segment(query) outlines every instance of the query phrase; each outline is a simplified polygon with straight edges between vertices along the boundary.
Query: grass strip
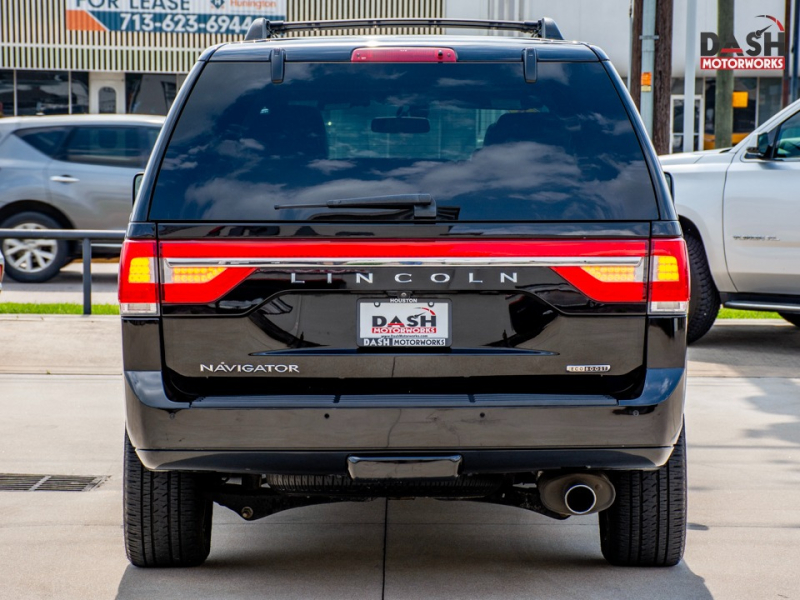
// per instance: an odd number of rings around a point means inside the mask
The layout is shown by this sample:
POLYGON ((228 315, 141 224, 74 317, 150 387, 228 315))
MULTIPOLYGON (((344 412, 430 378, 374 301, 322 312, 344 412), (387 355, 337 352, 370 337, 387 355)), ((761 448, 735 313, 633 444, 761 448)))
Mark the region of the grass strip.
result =
POLYGON ((722 308, 719 313, 717 319, 781 319, 780 315, 776 312, 767 312, 722 308))
MULTIPOLYGON (((0 314, 83 314, 83 304, 71 303, 28 303, 0 302, 0 314)), ((110 304, 92 304, 92 315, 119 315, 119 309, 118 305, 110 304)))

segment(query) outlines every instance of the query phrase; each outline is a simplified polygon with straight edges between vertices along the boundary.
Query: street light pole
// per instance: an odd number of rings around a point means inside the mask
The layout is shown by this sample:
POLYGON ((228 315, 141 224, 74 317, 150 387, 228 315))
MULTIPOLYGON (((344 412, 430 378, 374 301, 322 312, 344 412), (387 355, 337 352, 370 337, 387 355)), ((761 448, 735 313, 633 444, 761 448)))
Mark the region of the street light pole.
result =
MULTIPOLYGON (((687 0, 686 27, 686 40, 684 90, 683 133, 683 152, 690 152, 696 149, 702 150, 702 142, 697 149, 694 145, 695 115, 695 76, 698 57, 697 16, 697 0, 687 0)), ((701 141, 703 134, 701 130, 698 137, 701 141)))

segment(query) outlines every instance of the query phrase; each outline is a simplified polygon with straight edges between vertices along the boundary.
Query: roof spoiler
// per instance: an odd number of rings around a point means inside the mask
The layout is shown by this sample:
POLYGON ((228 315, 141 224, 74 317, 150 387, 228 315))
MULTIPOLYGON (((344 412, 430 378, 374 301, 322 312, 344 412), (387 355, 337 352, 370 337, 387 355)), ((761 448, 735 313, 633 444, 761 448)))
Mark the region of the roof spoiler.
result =
POLYGON ((550 18, 544 17, 536 21, 509 21, 466 19, 438 19, 416 18, 394 19, 355 19, 287 22, 282 20, 271 21, 265 18, 258 18, 253 21, 245 37, 245 41, 270 39, 274 36, 293 31, 326 30, 339 29, 393 27, 433 27, 479 29, 514 31, 530 33, 532 37, 541 39, 560 40, 564 39, 555 21, 550 18))

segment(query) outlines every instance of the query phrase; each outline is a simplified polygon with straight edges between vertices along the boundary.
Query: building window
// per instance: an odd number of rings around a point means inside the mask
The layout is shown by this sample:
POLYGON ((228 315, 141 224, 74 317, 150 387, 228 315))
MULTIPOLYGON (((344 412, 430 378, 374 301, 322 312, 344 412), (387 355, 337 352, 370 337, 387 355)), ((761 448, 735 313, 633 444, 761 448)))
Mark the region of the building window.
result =
POLYGON ((142 74, 128 73, 126 77, 126 100, 127 112, 137 114, 166 115, 174 100, 177 92, 177 76, 173 74, 142 74))
POLYGON ((117 94, 115 89, 108 86, 103 86, 98 93, 98 105, 100 114, 115 114, 117 111, 117 94))
POLYGON ((69 114, 70 93, 69 71, 32 71, 18 70, 16 74, 17 102, 16 114, 20 116, 33 115, 69 114))
MULTIPOLYGON (((670 114, 671 124, 671 153, 678 153, 683 151, 683 122, 685 102, 684 89, 684 78, 673 78, 671 86, 671 110, 670 114)), ((704 114, 703 99, 704 81, 701 77, 695 79, 694 121, 693 150, 703 150, 704 123, 703 118, 704 114)))
POLYGON ((734 145, 740 141, 756 128, 757 106, 758 99, 757 86, 757 79, 752 77, 743 77, 734 79, 734 108, 733 112, 734 120, 733 128, 734 136, 734 145))
POLYGON ((15 112, 14 101, 14 72, 11 70, 0 70, 0 117, 14 116, 15 112))
MULTIPOLYGON (((758 97, 758 79, 750 77, 738 77, 734 79, 733 116, 732 142, 734 146, 755 129, 758 97)), ((711 149, 716 148, 714 130, 716 79, 706 79, 705 92, 705 125, 704 148, 711 149)))
POLYGON ((70 73, 71 90, 70 94, 71 102, 71 114, 87 114, 89 111, 89 76, 88 72, 74 71, 70 73))
POLYGON ((759 102, 758 125, 761 125, 775 114, 781 109, 782 91, 782 78, 773 78, 763 77, 759 79, 759 102))

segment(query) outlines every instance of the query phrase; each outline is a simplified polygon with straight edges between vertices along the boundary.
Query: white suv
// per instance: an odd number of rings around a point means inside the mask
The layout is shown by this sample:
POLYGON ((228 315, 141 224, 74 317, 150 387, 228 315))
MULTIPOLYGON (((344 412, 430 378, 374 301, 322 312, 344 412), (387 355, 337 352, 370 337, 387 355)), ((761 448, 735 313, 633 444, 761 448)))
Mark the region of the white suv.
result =
POLYGON ((703 336, 713 324, 721 304, 731 308, 779 312, 789 322, 800 326, 800 200, 800 100, 774 116, 733 148, 681 154, 660 157, 664 171, 672 175, 676 206, 686 238, 691 261, 692 288, 687 339, 692 342, 703 336))

